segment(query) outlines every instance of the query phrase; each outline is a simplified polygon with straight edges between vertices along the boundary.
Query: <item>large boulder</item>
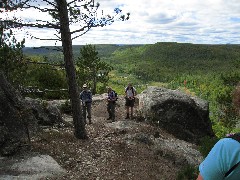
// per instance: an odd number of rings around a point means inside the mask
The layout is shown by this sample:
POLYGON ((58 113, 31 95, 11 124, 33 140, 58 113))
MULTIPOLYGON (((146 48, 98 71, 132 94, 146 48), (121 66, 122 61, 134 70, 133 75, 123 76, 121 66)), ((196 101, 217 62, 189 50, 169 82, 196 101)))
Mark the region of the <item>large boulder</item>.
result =
POLYGON ((150 126, 145 123, 136 122, 132 121, 117 121, 113 123, 107 123, 106 126, 112 129, 115 129, 114 133, 121 134, 125 134, 124 140, 125 140, 127 144, 136 144, 138 143, 147 145, 149 150, 150 148, 155 155, 163 157, 170 160, 175 164, 180 166, 184 166, 188 165, 197 166, 202 162, 203 158, 201 154, 197 149, 197 146, 191 143, 181 140, 177 139, 166 133, 161 133, 161 135, 159 131, 152 131, 144 132, 144 129, 150 129, 150 126), (135 130, 140 132, 134 132, 135 130))
POLYGON ((26 96, 25 101, 29 109, 31 109, 31 110, 36 118, 39 125, 50 126, 54 126, 52 125, 63 123, 64 121, 64 120, 60 111, 56 104, 54 104, 50 102, 44 101, 40 99, 34 99, 27 97, 26 96))
POLYGON ((66 173, 66 170, 61 167, 51 156, 47 155, 39 155, 33 154, 29 153, 31 154, 26 154, 12 158, 5 157, 1 158, 0 159, 0 179, 6 179, 31 180, 50 179, 54 179, 58 177, 61 179, 60 177, 66 173))
POLYGON ((18 151, 19 147, 29 142, 31 137, 34 133, 38 131, 40 125, 48 126, 59 125, 68 125, 69 123, 65 122, 59 109, 56 104, 51 103, 37 99, 28 98, 23 98, 19 92, 13 88, 13 87, 6 79, 4 75, 0 71, 0 133, 0 155, 9 155, 13 154, 18 151))
POLYGON ((214 136, 214 135, 209 117, 209 109, 208 102, 194 96, 190 96, 178 90, 172 90, 160 87, 150 87, 138 95, 139 101, 139 115, 143 118, 147 120, 152 120, 156 122, 163 128, 173 135, 178 138, 189 142, 198 143, 201 138, 205 136, 214 136))
POLYGON ((18 148, 24 143, 25 143, 29 140, 30 134, 34 133, 37 129, 37 122, 34 116, 30 110, 29 110, 20 94, 8 83, 4 75, 0 71, 0 132, 1 130, 0 137, 0 154, 5 155, 9 155, 15 153, 18 148))

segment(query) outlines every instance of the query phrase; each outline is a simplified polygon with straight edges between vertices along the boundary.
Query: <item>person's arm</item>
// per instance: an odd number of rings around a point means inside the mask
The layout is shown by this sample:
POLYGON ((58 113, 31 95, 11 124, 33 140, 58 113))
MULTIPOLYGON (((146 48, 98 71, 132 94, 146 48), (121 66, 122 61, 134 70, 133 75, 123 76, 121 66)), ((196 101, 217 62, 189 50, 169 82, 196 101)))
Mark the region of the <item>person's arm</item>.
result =
POLYGON ((115 92, 113 91, 112 90, 109 94, 109 101, 115 101, 115 92))
POLYGON ((113 90, 112 97, 112 101, 116 101, 116 95, 114 91, 113 90))
POLYGON ((112 93, 108 92, 107 99, 108 102, 112 101, 111 100, 111 94, 112 93))
POLYGON ((204 180, 200 173, 199 174, 196 180, 204 180))
POLYGON ((90 102, 92 102, 92 92, 90 90, 90 102))
POLYGON ((80 100, 82 100, 82 91, 80 94, 80 100))

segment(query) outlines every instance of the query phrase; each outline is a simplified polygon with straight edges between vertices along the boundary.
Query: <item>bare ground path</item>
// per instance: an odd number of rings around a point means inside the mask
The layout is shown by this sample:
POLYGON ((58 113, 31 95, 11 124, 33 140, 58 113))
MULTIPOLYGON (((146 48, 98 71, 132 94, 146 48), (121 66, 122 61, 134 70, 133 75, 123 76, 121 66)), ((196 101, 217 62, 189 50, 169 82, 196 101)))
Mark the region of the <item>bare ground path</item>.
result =
POLYGON ((72 179, 76 180, 101 179, 106 180, 110 179, 123 180, 129 179, 136 180, 162 180, 175 180, 178 171, 181 167, 177 166, 171 158, 167 158, 152 149, 151 141, 143 138, 133 140, 137 134, 144 134, 152 138, 157 131, 160 134, 162 138, 168 138, 170 135, 158 128, 142 122, 137 122, 134 120, 125 120, 124 98, 120 98, 116 110, 116 122, 112 123, 106 120, 107 116, 106 105, 104 101, 96 101, 93 105, 93 124, 86 126, 89 138, 88 140, 79 140, 74 137, 72 127, 65 127, 50 129, 46 129, 36 136, 32 138, 31 152, 34 152, 52 156, 57 162, 61 166, 68 172, 57 177, 47 179, 72 179))

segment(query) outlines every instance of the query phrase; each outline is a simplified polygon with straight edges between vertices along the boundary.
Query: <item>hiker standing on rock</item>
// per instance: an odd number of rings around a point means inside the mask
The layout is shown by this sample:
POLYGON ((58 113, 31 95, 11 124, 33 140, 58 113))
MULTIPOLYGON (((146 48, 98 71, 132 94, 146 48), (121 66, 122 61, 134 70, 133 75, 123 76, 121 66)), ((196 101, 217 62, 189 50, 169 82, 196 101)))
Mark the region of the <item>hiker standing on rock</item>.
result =
POLYGON ((108 95, 107 100, 107 109, 109 116, 107 119, 108 120, 112 120, 113 123, 115 120, 115 110, 116 102, 117 98, 116 93, 111 87, 108 87, 107 90, 108 95))
POLYGON ((86 114, 87 116, 87 117, 90 125, 91 123, 92 125, 91 116, 91 109, 92 99, 92 95, 91 91, 87 89, 87 85, 85 84, 83 85, 83 89, 81 93, 80 94, 80 99, 82 103, 83 113, 83 117, 86 125, 87 121, 86 123, 86 114))
POLYGON ((125 94, 126 104, 125 102, 126 110, 126 118, 124 119, 128 119, 130 118, 129 115, 129 108, 131 108, 131 119, 133 119, 133 109, 135 101, 135 97, 137 93, 136 94, 136 89, 133 87, 131 83, 129 83, 127 87, 125 89, 125 94))

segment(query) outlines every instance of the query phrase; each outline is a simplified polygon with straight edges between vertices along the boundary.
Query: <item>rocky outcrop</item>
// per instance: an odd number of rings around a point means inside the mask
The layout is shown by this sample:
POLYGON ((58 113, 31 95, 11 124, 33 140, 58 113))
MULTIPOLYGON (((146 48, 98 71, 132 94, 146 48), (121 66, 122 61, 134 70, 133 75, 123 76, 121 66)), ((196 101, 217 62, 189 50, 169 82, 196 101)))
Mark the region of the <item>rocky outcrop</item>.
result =
POLYGON ((0 179, 18 179, 25 180, 27 179, 31 180, 44 179, 53 178, 57 176, 64 175, 66 172, 51 156, 47 155, 39 155, 29 154, 24 156, 12 158, 10 159, 6 157, 0 158, 0 179))
POLYGON ((164 88, 156 87, 150 87, 138 95, 139 101, 139 115, 146 120, 152 120, 156 122, 163 128, 176 137, 183 140, 190 142, 198 143, 201 138, 205 136, 214 136, 209 117, 209 111, 208 102, 199 98, 188 95, 178 90, 172 90, 164 88))
POLYGON ((0 154, 7 155, 13 154, 19 147, 29 139, 29 135, 37 130, 37 123, 36 119, 26 105, 23 99, 20 95, 7 81, 4 75, 0 71, 0 128, 1 132, 0 137, 0 154))
POLYGON ((177 165, 182 166, 190 165, 195 166, 199 165, 201 161, 202 163, 203 158, 200 152, 197 150, 196 145, 193 144, 185 141, 170 137, 164 137, 160 134, 157 136, 153 134, 154 132, 148 134, 146 133, 141 132, 141 133, 130 134, 129 131, 133 131, 133 129, 140 129, 142 128, 140 127, 145 125, 142 123, 130 121, 117 121, 117 122, 106 124, 106 126, 117 130, 115 131, 120 134, 125 134, 125 138, 124 138, 127 144, 134 144, 139 143, 144 144, 149 146, 149 150, 150 148, 156 156, 164 157, 164 158, 168 159, 177 165))
POLYGON ((20 93, 13 88, 10 83, 8 83, 6 79, 2 73, 0 73, 0 135, 0 155, 9 155, 13 154, 23 145, 29 142, 32 135, 39 130, 39 125, 46 125, 51 126, 56 124, 65 123, 60 112, 56 105, 36 99, 26 98, 25 100, 20 94, 20 93))
POLYGON ((27 97, 26 96, 25 101, 28 107, 34 114, 37 120, 39 125, 51 126, 55 124, 58 124, 64 121, 63 119, 60 111, 56 104, 50 103, 46 102, 48 101, 43 101, 39 99, 34 99, 27 97))

